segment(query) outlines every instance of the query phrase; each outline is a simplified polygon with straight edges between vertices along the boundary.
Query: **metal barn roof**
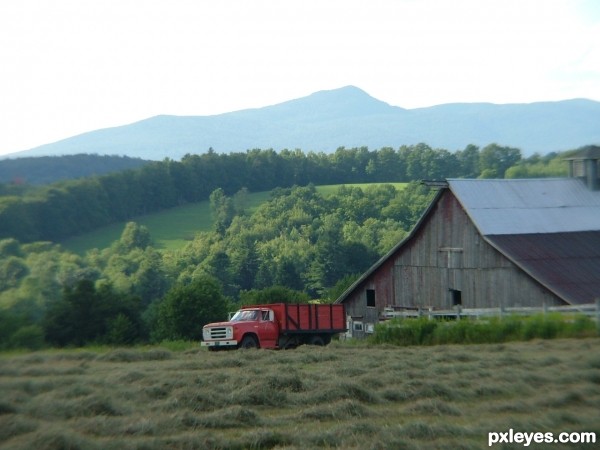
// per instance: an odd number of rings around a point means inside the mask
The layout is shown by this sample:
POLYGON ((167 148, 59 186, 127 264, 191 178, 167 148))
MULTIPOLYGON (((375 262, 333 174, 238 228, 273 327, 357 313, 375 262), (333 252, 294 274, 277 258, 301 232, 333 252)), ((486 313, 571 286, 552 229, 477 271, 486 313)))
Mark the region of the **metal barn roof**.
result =
POLYGON ((488 180, 476 179, 448 179, 449 187, 482 235, 500 235, 546 233, 561 233, 600 230, 600 191, 590 191, 583 182, 574 178, 562 178, 558 179, 492 179, 488 180))

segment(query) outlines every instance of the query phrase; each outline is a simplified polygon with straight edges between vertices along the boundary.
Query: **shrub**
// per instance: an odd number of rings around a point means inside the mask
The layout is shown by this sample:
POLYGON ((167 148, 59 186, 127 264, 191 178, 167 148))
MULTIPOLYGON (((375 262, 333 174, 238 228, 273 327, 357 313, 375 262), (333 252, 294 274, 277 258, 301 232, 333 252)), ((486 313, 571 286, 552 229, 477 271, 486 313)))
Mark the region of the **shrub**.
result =
POLYGON ((425 318, 413 319, 395 319, 376 326, 371 342, 379 344, 408 345, 453 344, 465 344, 500 343, 509 341, 539 339, 551 339, 559 337, 572 338, 592 336, 597 335, 596 326, 592 318, 582 315, 575 316, 556 314, 539 314, 527 317, 513 315, 506 317, 495 317, 487 319, 477 320, 464 319, 455 321, 438 321, 425 318))
POLYGON ((594 336, 598 334, 598 326, 591 317, 582 314, 578 314, 572 318, 572 320, 568 322, 568 331, 569 337, 581 337, 594 336))
POLYGON ((38 350, 45 346, 43 329, 38 325, 28 325, 20 328, 10 337, 9 346, 12 348, 22 348, 32 350, 38 350))
POLYGON ((398 345, 416 345, 431 344, 433 335, 438 325, 438 321, 430 320, 426 318, 420 318, 418 319, 394 319, 387 323, 377 325, 372 339, 374 343, 388 343, 398 345))
POLYGON ((452 344, 457 343, 467 342, 467 330, 471 323, 467 320, 462 320, 454 322, 443 322, 437 329, 434 338, 434 343, 439 344, 444 344, 448 343, 452 344))
POLYGON ((119 313, 116 317, 108 320, 106 340, 107 343, 113 345, 130 345, 134 344, 139 335, 137 327, 133 323, 125 314, 119 313))
POLYGON ((495 332, 494 331, 495 342, 504 342, 514 340, 519 340, 522 334, 523 322, 518 316, 512 315, 507 317, 496 317, 491 319, 490 322, 495 332))
POLYGON ((208 323, 223 320, 227 317, 227 305, 226 300, 222 293, 219 281, 209 275, 201 275, 188 284, 180 284, 173 287, 158 306, 156 328, 154 332, 154 337, 159 340, 195 340, 199 341, 202 337, 202 327, 208 323))
POLYGON ((42 323, 48 342, 59 346, 76 345, 80 346, 107 339, 107 333, 111 333, 110 339, 124 339, 131 340, 141 335, 140 299, 132 296, 120 294, 109 285, 104 285, 96 289, 94 282, 90 280, 80 280, 74 287, 65 287, 62 298, 51 305, 45 314, 42 323), (123 322, 126 317, 127 323, 123 322))
POLYGON ((540 315, 536 315, 525 319, 523 330, 523 337, 526 341, 535 338, 550 339, 557 337, 559 330, 561 321, 560 317, 540 315))

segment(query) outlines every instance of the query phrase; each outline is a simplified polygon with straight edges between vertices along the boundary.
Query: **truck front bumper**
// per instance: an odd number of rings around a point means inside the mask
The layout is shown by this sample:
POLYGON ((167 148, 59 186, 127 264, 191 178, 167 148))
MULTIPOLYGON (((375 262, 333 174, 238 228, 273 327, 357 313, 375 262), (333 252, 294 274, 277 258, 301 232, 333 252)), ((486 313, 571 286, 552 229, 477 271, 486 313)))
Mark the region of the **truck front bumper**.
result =
POLYGON ((226 347, 237 346, 239 341, 235 340, 212 340, 210 341, 203 341, 201 342, 201 346, 210 347, 226 347))

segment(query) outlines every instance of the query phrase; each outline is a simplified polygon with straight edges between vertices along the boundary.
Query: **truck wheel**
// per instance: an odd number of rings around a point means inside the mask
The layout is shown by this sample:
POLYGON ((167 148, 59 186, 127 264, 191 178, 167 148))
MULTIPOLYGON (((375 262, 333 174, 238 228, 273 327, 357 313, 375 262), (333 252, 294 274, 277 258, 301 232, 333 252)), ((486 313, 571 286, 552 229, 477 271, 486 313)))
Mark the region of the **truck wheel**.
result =
POLYGON ((240 345, 240 348, 247 349, 259 348, 258 343, 254 337, 249 335, 245 336, 244 336, 240 345))
POLYGON ((311 337, 310 338, 308 342, 309 345, 322 346, 326 345, 325 344, 325 343, 321 336, 316 335, 311 337))

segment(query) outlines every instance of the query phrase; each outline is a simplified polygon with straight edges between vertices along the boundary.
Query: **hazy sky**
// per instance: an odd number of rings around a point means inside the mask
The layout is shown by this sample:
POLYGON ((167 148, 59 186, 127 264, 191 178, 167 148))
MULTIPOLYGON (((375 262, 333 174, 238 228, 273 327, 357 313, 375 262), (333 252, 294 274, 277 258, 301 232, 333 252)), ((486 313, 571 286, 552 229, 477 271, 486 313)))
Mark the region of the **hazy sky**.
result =
POLYGON ((391 105, 413 108, 452 102, 516 103, 581 97, 600 101, 600 0, 163 0, 5 0, 0 3, 0 154, 23 150, 96 129, 126 124, 160 114, 207 115, 273 104, 311 94, 316 91, 354 85, 391 105))

